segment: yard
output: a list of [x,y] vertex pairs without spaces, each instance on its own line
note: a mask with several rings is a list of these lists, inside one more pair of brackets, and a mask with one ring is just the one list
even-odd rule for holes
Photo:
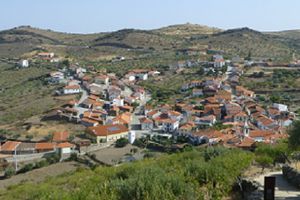
[[139,159],[138,160],[142,159],[144,154],[142,151],[142,150],[137,147],[129,144],[122,148],[110,147],[91,153],[94,154],[95,154],[97,160],[98,160],[109,165],[113,165],[117,164],[123,159],[127,156],[131,157],[130,155],[132,154],[131,150],[133,149],[137,149],[138,148],[138,152],[133,155],[135,159]]

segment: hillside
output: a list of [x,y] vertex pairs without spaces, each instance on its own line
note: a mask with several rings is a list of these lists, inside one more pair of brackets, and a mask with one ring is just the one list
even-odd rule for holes
[[266,32],[266,34],[274,35],[279,36],[284,38],[295,39],[300,39],[300,30],[285,30],[287,31],[271,32]]
[[294,50],[291,46],[289,46],[288,42],[284,40],[280,41],[272,36],[266,34],[246,28],[241,28],[239,29],[235,29],[229,30],[214,34],[205,38],[196,38],[191,42],[195,43],[199,43],[208,44],[213,49],[222,50],[230,55],[234,55],[247,56],[250,52],[253,57],[268,58],[287,60],[290,59]]
[[278,60],[287,61],[291,59],[294,52],[299,56],[300,48],[299,42],[300,38],[300,32],[296,30],[294,31],[287,31],[272,33],[264,33],[245,28],[227,30],[223,31],[220,29],[191,24],[182,24],[180,25],[175,25],[153,30],[147,30],[125,29],[114,32],[87,34],[72,34],[34,28],[27,26],[23,26],[0,32],[0,57],[21,57],[26,53],[38,50],[43,50],[53,51],[62,56],[66,56],[75,59],[93,60],[110,59],[115,56],[120,55],[124,55],[130,58],[134,58],[141,55],[170,51],[175,52],[179,49],[199,46],[209,47],[216,50],[223,50],[225,54],[234,55],[247,56],[250,51],[253,57],[271,58]]

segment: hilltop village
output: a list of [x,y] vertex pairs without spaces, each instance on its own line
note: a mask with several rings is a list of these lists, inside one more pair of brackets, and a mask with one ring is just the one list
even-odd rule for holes
[[[177,98],[174,104],[170,104],[157,102],[153,104],[151,91],[143,87],[142,83],[149,79],[158,80],[164,78],[163,73],[155,69],[130,69],[124,76],[119,77],[114,73],[109,73],[105,70],[97,70],[92,66],[81,66],[75,63],[58,67],[57,71],[53,71],[44,79],[47,85],[58,85],[59,89],[53,91],[53,95],[62,98],[66,97],[70,99],[65,104],[46,113],[42,117],[41,121],[55,121],[84,127],[84,131],[76,135],[67,130],[57,130],[45,138],[33,141],[12,140],[8,139],[0,146],[1,158],[4,163],[16,163],[16,170],[19,170],[18,163],[27,162],[34,162],[56,152],[59,154],[58,162],[74,156],[91,155],[96,152],[100,155],[108,148],[118,148],[113,146],[124,146],[129,143],[137,147],[172,151],[184,148],[188,145],[196,146],[219,145],[232,148],[240,148],[252,151],[258,143],[276,144],[279,139],[287,138],[286,130],[296,118],[295,114],[289,111],[289,106],[275,102],[269,105],[261,105],[254,92],[240,85],[239,80],[244,72],[245,65],[249,65],[249,63],[231,60],[225,60],[221,54],[212,55],[212,61],[200,61],[196,64],[201,65],[204,73],[214,73],[215,76],[182,82],[181,88],[178,92],[182,98]],[[59,63],[59,60],[54,53],[41,52],[34,57],[49,62]],[[175,64],[175,72],[179,73],[195,64],[190,62],[179,63]],[[108,165],[123,162],[120,158],[107,157]],[[19,67],[24,68],[30,67],[28,60],[23,60],[19,63]],[[130,151],[139,151],[133,147]],[[141,159],[133,156],[129,159]]]

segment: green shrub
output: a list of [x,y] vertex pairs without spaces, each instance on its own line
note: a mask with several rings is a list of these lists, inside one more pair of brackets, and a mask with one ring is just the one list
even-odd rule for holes
[[58,153],[54,153],[52,154],[46,155],[45,157],[48,163],[51,164],[56,163],[60,161],[60,155]]
[[23,173],[33,170],[34,166],[34,164],[30,163],[28,164],[26,164],[22,169],[21,168],[19,172],[22,173]]
[[7,167],[5,170],[4,175],[7,179],[8,178],[16,174],[15,168],[11,167]]
[[41,160],[43,161],[40,161],[35,164],[35,168],[41,168],[49,165],[49,163],[45,160]]
[[125,147],[129,142],[127,138],[121,138],[117,140],[115,146],[119,148]]

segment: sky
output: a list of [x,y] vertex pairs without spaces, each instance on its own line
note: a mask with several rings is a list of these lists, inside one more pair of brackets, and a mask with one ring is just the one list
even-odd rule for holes
[[57,31],[77,33],[89,33],[113,31],[125,28],[148,29],[153,29],[176,24],[190,23],[204,25],[226,29],[243,27],[247,27],[262,31],[270,31],[300,29],[300,15],[298,14],[300,9],[300,0],[52,0],[48,1],[36,0],[0,0],[0,6],[1,10],[0,15],[0,30],[7,29],[23,25],[29,25],[35,27],[46,29],[51,29]]

